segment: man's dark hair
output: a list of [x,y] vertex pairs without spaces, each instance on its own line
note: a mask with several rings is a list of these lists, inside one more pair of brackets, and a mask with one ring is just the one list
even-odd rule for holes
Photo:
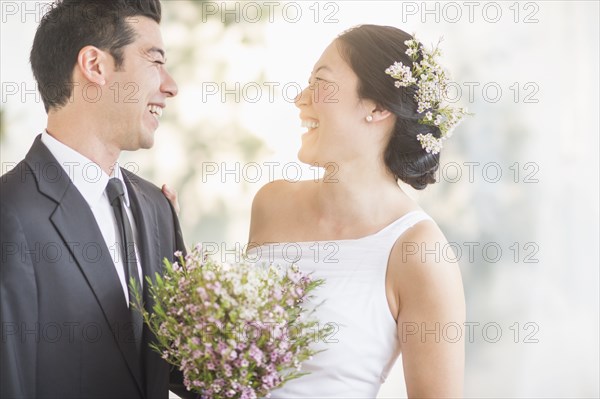
[[160,24],[161,18],[161,7],[160,0],[57,0],[43,18],[37,29],[30,56],[32,69],[47,112],[53,108],[60,108],[67,103],[72,93],[72,74],[79,52],[83,47],[91,45],[108,52],[113,56],[117,70],[121,67],[124,61],[123,54],[123,47],[136,41],[135,32],[131,25],[127,23],[126,18],[140,16],[149,18]]

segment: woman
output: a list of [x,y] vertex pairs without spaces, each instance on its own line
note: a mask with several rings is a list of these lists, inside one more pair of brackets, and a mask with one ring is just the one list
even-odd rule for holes
[[287,384],[272,394],[274,398],[345,397],[375,397],[381,384],[401,352],[408,397],[461,397],[463,387],[464,349],[462,330],[465,317],[464,294],[458,265],[442,253],[446,239],[436,224],[398,185],[398,179],[420,190],[433,183],[439,160],[439,149],[449,124],[454,124],[463,112],[447,113],[434,101],[420,98],[416,82],[403,66],[413,70],[425,53],[411,36],[393,27],[363,25],[345,32],[326,48],[310,76],[309,85],[296,100],[303,126],[307,127],[298,156],[305,164],[326,166],[323,178],[318,181],[287,182],[277,181],[267,184],[257,193],[253,203],[249,242],[255,247],[251,252],[269,250],[277,262],[285,262],[291,256],[278,249],[294,247],[301,252],[297,265],[327,282],[318,292],[314,303],[321,303],[316,314],[322,325],[326,324],[334,330],[314,344],[319,349],[326,349],[302,366],[310,374]]
[[[345,32],[326,48],[310,76],[309,85],[296,100],[303,126],[307,127],[298,156],[303,163],[325,166],[325,175],[318,181],[297,182],[277,181],[267,184],[257,194],[253,202],[248,255],[255,260],[273,260],[277,263],[289,263],[294,251],[299,255],[296,262],[303,270],[326,280],[314,299],[322,331],[315,335],[315,349],[326,349],[302,365],[309,374],[291,381],[272,393],[272,398],[374,398],[398,356],[402,355],[408,397],[461,397],[463,391],[465,306],[460,270],[446,250],[446,239],[436,224],[398,185],[398,179],[419,190],[435,182],[434,175],[439,163],[439,152],[451,129],[464,114],[464,110],[442,107],[440,95],[444,92],[445,74],[436,61],[436,51],[428,52],[408,34],[394,27],[363,25]],[[178,209],[176,193],[163,186],[164,193]]]

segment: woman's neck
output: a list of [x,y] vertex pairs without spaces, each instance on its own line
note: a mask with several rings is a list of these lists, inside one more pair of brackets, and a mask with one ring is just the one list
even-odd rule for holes
[[347,165],[326,168],[324,177],[317,183],[312,210],[319,223],[335,226],[351,226],[356,223],[381,224],[390,219],[391,209],[398,209],[402,202],[406,203],[410,200],[398,185],[393,175],[382,165],[377,167],[362,165]]

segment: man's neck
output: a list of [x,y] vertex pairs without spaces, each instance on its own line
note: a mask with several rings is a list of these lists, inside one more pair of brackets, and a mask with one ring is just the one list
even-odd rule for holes
[[[70,120],[57,115],[51,116],[49,115],[47,128],[47,132],[54,138],[99,165],[104,172],[110,175],[115,163],[118,159],[120,154],[120,149],[115,146],[108,143],[106,138],[101,133],[97,131],[99,125],[90,123],[80,118],[70,118]],[[68,123],[62,122],[66,119]]]

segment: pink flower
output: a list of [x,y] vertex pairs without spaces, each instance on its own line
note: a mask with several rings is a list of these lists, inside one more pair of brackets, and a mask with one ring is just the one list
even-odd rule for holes
[[161,309],[155,313],[153,332],[169,345],[160,348],[160,354],[165,360],[176,363],[183,372],[186,388],[199,392],[202,398],[246,398],[269,397],[269,391],[284,381],[279,373],[297,373],[293,367],[301,366],[299,359],[307,357],[313,353],[298,333],[288,337],[286,330],[305,331],[314,328],[314,322],[299,316],[298,304],[304,301],[312,289],[309,285],[310,280],[296,268],[276,271],[261,272],[259,268],[244,263],[228,265],[214,261],[203,252],[202,246],[198,246],[183,259],[166,269],[161,287],[150,286],[157,289],[155,302]]

